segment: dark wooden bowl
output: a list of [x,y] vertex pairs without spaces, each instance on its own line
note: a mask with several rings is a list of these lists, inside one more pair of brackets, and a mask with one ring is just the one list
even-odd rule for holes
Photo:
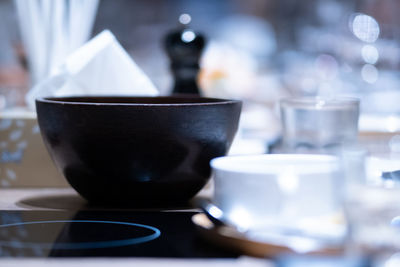
[[231,144],[237,130],[241,107],[241,101],[195,97],[191,96],[177,96],[175,97],[61,97],[41,98],[36,100],[38,120],[43,140],[55,163],[73,188],[86,199],[92,202],[111,204],[141,205],[175,203],[190,200],[206,183],[211,175],[209,163],[212,158],[225,155]]

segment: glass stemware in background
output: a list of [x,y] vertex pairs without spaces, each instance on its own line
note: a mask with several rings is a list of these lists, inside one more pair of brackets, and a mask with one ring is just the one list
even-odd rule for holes
[[[398,105],[400,97],[400,80],[397,72],[400,62],[400,50],[399,17],[396,11],[400,6],[400,2],[393,0],[373,0],[369,1],[357,0],[352,1],[336,0],[311,0],[308,8],[298,9],[299,13],[293,20],[298,23],[292,23],[293,31],[285,31],[280,35],[291,34],[292,39],[291,45],[280,51],[278,58],[281,67],[283,84],[291,94],[296,96],[335,95],[341,95],[357,97],[361,100],[360,129],[361,135],[358,141],[369,148],[371,153],[391,152],[400,150],[392,146],[394,135],[398,140],[400,129],[400,105]],[[289,1],[282,0],[282,5],[289,5]]]
[[373,251],[400,249],[400,201],[399,199],[400,189],[392,187],[364,186],[360,186],[352,189],[351,194],[347,199],[346,204],[348,215],[352,228],[352,236],[355,242],[366,249]]
[[[397,165],[398,160],[386,160],[370,157],[365,160],[366,165],[359,164],[365,156],[360,153],[354,153],[347,157],[348,166],[347,167],[346,183],[344,199],[344,209],[349,227],[349,242],[347,248],[350,255],[363,255],[369,257],[372,261],[374,266],[389,266],[387,260],[400,251],[400,186],[395,179],[382,179],[382,170],[388,168],[394,168],[389,165]],[[354,170],[361,170],[358,172]]]
[[376,262],[384,261],[389,257],[400,251],[400,188],[396,187],[366,186],[357,186],[352,188],[347,196],[345,203],[345,209],[350,231],[350,253],[365,254],[372,258]]

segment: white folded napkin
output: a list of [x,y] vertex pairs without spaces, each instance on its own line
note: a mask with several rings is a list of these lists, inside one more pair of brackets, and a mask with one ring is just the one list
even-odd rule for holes
[[37,97],[54,96],[93,95],[111,95],[115,96],[120,95],[153,96],[158,95],[158,91],[150,80],[122,47],[113,35],[109,30],[105,30],[68,56],[64,62],[53,72],[54,74],[39,83],[30,90],[26,96],[26,101],[29,107],[33,109],[36,107],[34,102]]

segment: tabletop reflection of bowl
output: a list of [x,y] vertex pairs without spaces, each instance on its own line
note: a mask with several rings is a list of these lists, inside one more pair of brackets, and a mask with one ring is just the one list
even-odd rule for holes
[[37,99],[36,104],[39,125],[45,144],[57,166],[73,188],[90,202],[121,204],[148,204],[173,203],[189,200],[207,183],[211,171],[209,165],[211,159],[226,154],[232,142],[237,129],[241,108],[241,101],[185,96],[163,97],[54,97]]

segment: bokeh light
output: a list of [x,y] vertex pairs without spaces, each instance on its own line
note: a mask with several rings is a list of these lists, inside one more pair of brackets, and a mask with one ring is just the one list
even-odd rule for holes
[[181,40],[186,43],[188,43],[192,41],[196,38],[196,34],[192,31],[190,30],[186,30],[182,33],[181,38]]
[[379,53],[376,47],[372,45],[365,45],[362,47],[361,54],[363,59],[366,63],[370,64],[374,64],[378,61],[379,57]]
[[361,75],[363,80],[368,83],[372,84],[376,82],[378,80],[379,72],[377,68],[373,65],[369,64],[365,64],[362,68],[361,71]]
[[352,16],[351,27],[351,29],[355,36],[362,41],[369,43],[373,43],[374,42],[378,39],[380,32],[380,28],[378,22],[372,17],[368,15],[362,14],[357,14]]
[[191,21],[191,16],[189,14],[183,13],[185,14],[181,14],[179,18],[179,21],[180,23],[185,25],[190,23]]

